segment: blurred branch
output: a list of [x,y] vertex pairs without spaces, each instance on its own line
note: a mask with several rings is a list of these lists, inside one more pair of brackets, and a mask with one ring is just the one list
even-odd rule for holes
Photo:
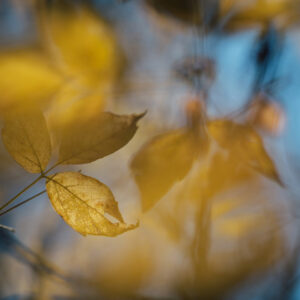
[[11,232],[15,232],[15,229],[11,227],[1,224],[0,225],[0,229],[4,229],[10,231]]

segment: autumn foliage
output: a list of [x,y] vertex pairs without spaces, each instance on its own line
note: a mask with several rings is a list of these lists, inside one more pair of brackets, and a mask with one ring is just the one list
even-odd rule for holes
[[[31,268],[38,287],[33,288],[34,299],[54,299],[55,291],[79,299],[166,299],[244,299],[243,289],[256,277],[268,279],[268,274],[279,268],[282,275],[282,288],[278,288],[279,299],[286,299],[286,285],[290,284],[296,273],[293,267],[298,240],[293,248],[281,228],[290,215],[287,205],[280,205],[273,200],[288,188],[274,155],[270,154],[268,139],[279,140],[287,129],[288,117],[275,92],[278,79],[276,71],[284,36],[297,23],[296,1],[288,0],[226,1],[221,0],[155,1],[112,1],[109,5],[104,1],[11,1],[15,11],[29,10],[36,20],[36,40],[28,46],[0,49],[0,112],[3,161],[16,162],[8,167],[32,181],[21,189],[12,182],[9,186],[14,196],[7,196],[4,182],[0,187],[0,244],[7,253]],[[145,33],[154,23],[153,36],[161,34],[158,53],[162,53],[172,39],[190,34],[195,38],[195,47],[185,44],[190,53],[172,65],[172,81],[187,88],[182,103],[178,104],[178,95],[159,103],[163,118],[155,113],[155,105],[150,92],[146,103],[131,94],[131,81],[144,82],[137,74],[143,57],[142,49],[154,46],[155,42],[143,42],[133,38],[137,25],[126,30],[123,10],[130,9],[136,14],[147,17]],[[218,58],[215,51],[218,39],[246,32],[256,32],[254,58],[251,63],[253,79],[247,99],[229,114],[215,108],[211,95],[219,79]],[[34,225],[42,230],[34,251],[24,245],[13,216],[26,211],[27,203],[38,197],[49,200],[52,208]],[[47,250],[61,232],[74,239],[57,257],[53,264]],[[175,122],[167,123],[174,109],[177,113]],[[144,70],[146,81],[152,62]],[[31,212],[27,210],[23,220],[29,220]],[[0,281],[0,295],[6,287]],[[224,109],[229,105],[221,96]],[[148,94],[142,84],[143,97]],[[56,212],[55,220],[49,215]],[[57,214],[64,220],[61,225]],[[214,42],[206,42],[209,36]]]

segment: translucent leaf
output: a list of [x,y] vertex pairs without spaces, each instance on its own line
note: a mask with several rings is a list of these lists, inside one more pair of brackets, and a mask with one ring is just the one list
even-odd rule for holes
[[51,106],[48,112],[48,118],[51,128],[58,138],[62,131],[66,128],[74,125],[75,123],[85,121],[95,116],[99,116],[99,112],[103,111],[105,106],[105,98],[100,91],[96,90],[91,91],[87,90],[82,86],[78,84],[71,83],[65,85],[60,89],[59,93],[57,93],[55,98],[51,102]]
[[31,108],[26,110],[22,109],[14,110],[6,113],[4,123],[4,127],[2,130],[2,134],[3,142],[7,150],[18,163],[26,170],[31,173],[39,173],[45,170],[51,157],[51,146],[50,139],[45,119],[41,111],[37,109]]
[[142,199],[142,205],[144,212],[154,206],[159,199],[164,196],[173,185],[178,181],[183,179],[189,171],[197,155],[198,151],[197,139],[195,137],[192,133],[184,129],[180,129],[163,134],[156,137],[144,146],[135,156],[131,164],[131,168],[135,179],[138,185]]
[[58,89],[62,81],[61,77],[49,63],[45,56],[33,51],[22,51],[18,52],[9,52],[0,54],[0,85],[1,95],[0,108],[5,109],[15,105],[23,104],[25,107],[30,103],[36,104],[49,99]]
[[64,11],[54,8],[48,19],[47,24],[48,28],[47,33],[50,33],[50,39],[54,44],[50,47],[61,66],[62,70],[67,76],[80,78],[84,83],[98,86],[99,82],[104,83],[110,83],[118,73],[120,63],[118,50],[114,35],[107,25],[91,12],[83,9],[77,10],[70,8]]
[[222,151],[219,151],[211,157],[210,167],[207,172],[207,182],[205,186],[202,191],[206,198],[212,197],[222,192],[240,184],[243,182],[248,181],[255,175],[244,162],[234,153],[222,153]]
[[107,112],[101,112],[88,119],[82,119],[63,130],[61,137],[61,141],[59,157],[59,162],[62,164],[82,164],[91,162],[110,154],[118,150],[128,143],[134,135],[137,129],[137,121],[144,116],[144,114],[136,115],[118,115]]
[[267,177],[278,182],[278,183],[282,185],[282,183],[276,169],[275,165],[265,149],[261,138],[258,133],[254,130],[252,126],[248,125],[235,123],[229,120],[216,120],[210,122],[208,125],[208,130],[210,134],[218,143],[221,147],[229,151],[230,157],[238,162],[255,170]]
[[253,1],[249,1],[231,0],[229,1],[220,1],[220,14],[225,16],[229,14],[235,9],[236,13],[232,17],[228,19],[225,26],[227,30],[241,30],[256,26],[260,24],[263,25],[268,23],[271,21],[279,21],[275,24],[284,28],[291,25],[295,20],[296,16],[293,1],[281,0],[271,1],[267,0]]
[[[116,202],[112,193],[108,187],[94,178],[83,175],[77,172],[66,172],[56,174],[48,179],[46,186],[49,198],[56,212],[75,230],[83,235],[94,235],[115,236],[137,227],[137,225],[128,225],[124,223]],[[111,222],[106,215],[109,215],[121,222],[115,223]]]

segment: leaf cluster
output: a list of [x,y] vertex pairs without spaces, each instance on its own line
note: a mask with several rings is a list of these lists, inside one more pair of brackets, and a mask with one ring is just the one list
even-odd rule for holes
[[[106,185],[95,179],[84,175],[78,172],[66,172],[48,175],[58,165],[65,165],[89,163],[115,152],[127,144],[133,137],[137,129],[137,122],[144,115],[118,115],[107,112],[99,112],[96,118],[77,122],[76,128],[65,128],[60,137],[59,156],[57,163],[53,166],[46,170],[52,154],[50,136],[47,127],[45,118],[40,110],[38,108],[19,111],[11,111],[5,115],[2,136],[3,142],[7,150],[18,164],[31,173],[39,173],[40,175],[34,183],[43,178],[47,180],[46,187],[49,198],[56,212],[75,230],[84,235],[90,234],[95,235],[115,236],[129,230],[134,229],[137,225],[126,225],[112,193]],[[110,221],[107,215],[113,217],[117,222]],[[2,209],[12,202],[10,200]]]
[[[46,9],[41,6],[37,11],[40,34],[39,47],[0,53],[0,62],[1,116],[4,122],[2,137],[4,146],[17,163],[30,173],[40,174],[37,179],[0,208],[0,216],[40,195],[43,191],[4,211],[6,207],[13,203],[21,194],[42,179],[46,180],[46,189],[52,205],[68,224],[83,235],[88,234],[114,236],[138,226],[125,224],[113,195],[107,186],[95,179],[76,172],[69,172],[54,174],[49,174],[56,166],[90,163],[111,154],[123,147],[132,139],[137,129],[137,122],[144,115],[118,115],[103,111],[105,97],[103,92],[110,89],[119,72],[119,55],[114,35],[107,25],[85,7],[78,11],[72,6],[67,10],[62,9],[58,3],[53,3]],[[59,156],[57,162],[47,170],[53,151],[58,146]],[[47,104],[47,121],[41,110]]]
[[[178,130],[172,130],[155,137],[139,150],[132,161],[131,165],[131,169],[141,194],[143,209],[146,211],[153,207],[174,185],[175,183],[184,179],[190,171],[195,161],[208,158],[208,153],[207,149],[211,149],[212,160],[212,164],[208,173],[208,178],[203,179],[200,171],[198,185],[204,198],[209,198],[219,193],[223,190],[241,181],[247,180],[251,175],[251,171],[256,171],[282,185],[275,165],[264,148],[263,142],[260,136],[250,124],[242,124],[226,119],[217,119],[206,122],[204,134],[195,134],[195,128],[190,128],[186,127]],[[218,150],[213,152],[213,148]]]

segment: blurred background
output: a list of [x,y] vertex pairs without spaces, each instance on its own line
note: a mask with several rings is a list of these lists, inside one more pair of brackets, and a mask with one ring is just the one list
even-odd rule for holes
[[[54,147],[59,143],[55,133],[82,118],[90,118],[95,112],[110,111],[120,114],[140,113],[147,110],[147,114],[139,123],[139,129],[128,145],[111,155],[90,164],[69,167],[100,180],[111,188],[127,223],[141,222],[138,228],[113,238],[98,236],[83,237],[67,225],[55,212],[45,195],[0,217],[0,224],[15,228],[15,233],[0,227],[0,299],[237,299],[300,299],[299,253],[300,137],[300,41],[299,30],[300,2],[295,0],[89,0],[0,0],[0,116],[15,105],[38,105],[45,112]],[[173,184],[149,210],[144,211],[141,194],[132,162],[142,146],[160,134],[170,134],[179,128],[188,128],[202,113],[209,120],[228,120],[255,130],[265,151],[251,155],[251,175],[235,174],[236,166],[229,156],[223,159],[213,153],[192,162],[191,168]],[[4,203],[32,181],[34,176],[29,174],[13,161],[0,141],[0,203]],[[244,137],[222,134],[227,151],[234,154],[237,146],[242,153],[250,153],[252,147],[239,141]],[[275,180],[260,170],[257,161],[264,165],[266,159],[272,162],[276,172]],[[19,198],[19,202],[44,189],[39,183]],[[158,149],[153,152],[159,159],[167,160]],[[164,182],[158,171],[154,183]],[[173,143],[170,152],[181,146]]]

